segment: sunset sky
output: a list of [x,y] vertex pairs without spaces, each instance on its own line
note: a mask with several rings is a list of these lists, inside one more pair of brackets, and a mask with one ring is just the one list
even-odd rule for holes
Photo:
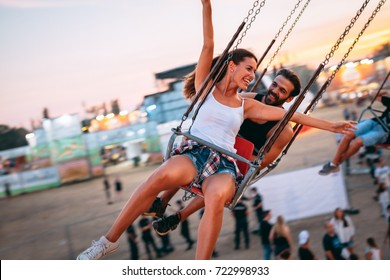
[[[43,107],[48,107],[51,118],[66,113],[79,113],[82,118],[88,116],[84,113],[82,104],[90,106],[118,98],[122,109],[131,110],[142,101],[144,95],[156,92],[153,73],[196,62],[202,44],[201,23],[201,0],[7,0],[0,0],[0,124],[30,128],[30,119],[41,119]],[[362,4],[364,0],[312,0],[277,57],[286,65],[293,63],[317,66],[324,58]],[[268,0],[240,46],[251,49],[258,55],[262,54],[285,20],[297,1],[281,0]],[[253,0],[213,0],[216,54],[221,52],[253,4]],[[350,58],[364,58],[375,48],[390,41],[390,3],[387,2],[356,46]],[[364,25],[379,1],[372,0],[329,65],[336,64]],[[307,1],[303,1],[270,53],[273,53],[303,5]]]

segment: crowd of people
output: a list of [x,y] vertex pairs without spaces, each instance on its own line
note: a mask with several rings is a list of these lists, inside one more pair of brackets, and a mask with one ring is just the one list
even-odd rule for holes
[[[353,218],[340,208],[336,208],[332,216],[327,218],[324,224],[322,239],[317,238],[316,242],[321,242],[322,251],[314,251],[311,245],[312,241],[310,231],[306,229],[301,230],[294,234],[282,215],[278,215],[272,224],[272,210],[261,208],[261,220],[258,225],[258,219],[259,201],[264,199],[255,187],[250,190],[253,195],[240,200],[232,211],[234,226],[231,230],[232,245],[231,250],[258,250],[258,258],[266,260],[288,260],[292,259],[303,260],[315,260],[319,259],[336,260],[356,260],[360,259],[373,260],[379,260],[384,259],[384,252],[390,239],[390,204],[386,208],[386,216],[387,227],[384,231],[383,240],[377,240],[371,236],[367,236],[365,240],[356,240],[356,230]],[[158,219],[143,215],[136,224],[130,225],[127,229],[127,238],[129,245],[130,259],[136,260],[141,259],[158,259],[176,251],[170,240],[173,231],[180,227],[180,234],[184,239],[179,241],[176,235],[173,243],[178,244],[183,251],[192,250],[195,242],[191,237],[190,221],[186,220],[180,222],[168,232],[159,233],[152,223]],[[175,210],[181,210],[186,206],[183,201],[177,199]],[[364,246],[364,252],[357,253],[355,249],[356,245]],[[224,257],[217,253],[214,247],[213,257]],[[180,244],[187,243],[186,249]],[[252,245],[249,241],[257,239]],[[203,213],[203,209],[199,212],[201,217]],[[243,238],[244,247],[241,246]],[[143,255],[141,254],[143,242]],[[250,228],[254,229],[250,234]]]

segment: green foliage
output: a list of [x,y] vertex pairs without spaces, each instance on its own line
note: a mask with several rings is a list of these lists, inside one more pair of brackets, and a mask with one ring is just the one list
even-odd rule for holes
[[29,145],[25,137],[25,136],[30,132],[23,128],[10,128],[9,126],[0,124],[0,151],[5,150],[16,148]]

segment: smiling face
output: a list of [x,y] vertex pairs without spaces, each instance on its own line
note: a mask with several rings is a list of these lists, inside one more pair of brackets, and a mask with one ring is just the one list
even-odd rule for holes
[[275,106],[281,106],[286,102],[290,102],[293,98],[294,97],[290,96],[292,91],[294,90],[294,86],[292,82],[283,76],[281,75],[277,75],[279,76],[276,76],[268,90],[266,95],[265,98],[265,104]]
[[242,61],[237,64],[239,65],[237,65],[232,62],[230,62],[230,71],[232,71],[232,81],[235,82],[238,87],[244,90],[246,90],[248,87],[250,83],[255,77],[255,72],[257,65],[257,63],[255,59],[251,57],[245,57]]

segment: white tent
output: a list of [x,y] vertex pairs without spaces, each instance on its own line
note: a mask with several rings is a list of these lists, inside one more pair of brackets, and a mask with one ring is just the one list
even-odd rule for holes
[[286,221],[300,219],[324,214],[333,212],[335,208],[340,207],[344,209],[349,207],[348,198],[345,183],[342,172],[335,173],[327,176],[323,176],[317,175],[322,166],[317,166],[309,168],[281,174],[271,176],[267,176],[257,182],[253,185],[263,197],[263,209],[268,209],[272,211],[272,215],[274,219],[279,215],[283,215]]

